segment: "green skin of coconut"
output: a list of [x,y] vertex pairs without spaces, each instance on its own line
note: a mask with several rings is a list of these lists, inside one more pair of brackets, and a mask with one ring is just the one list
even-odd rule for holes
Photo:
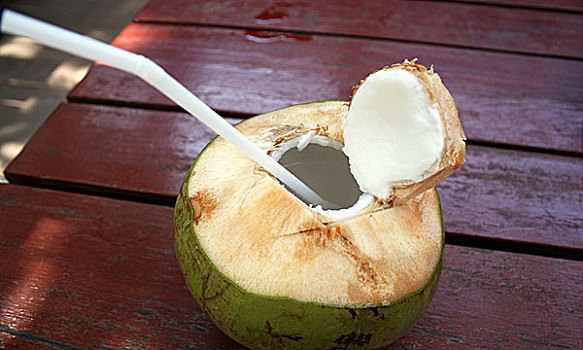
[[[194,209],[187,193],[187,185],[196,166],[196,160],[188,173],[178,196],[174,213],[174,242],[177,258],[189,289],[197,303],[219,329],[238,342],[253,349],[362,349],[377,348],[395,341],[407,333],[422,315],[430,303],[436,290],[443,263],[444,249],[444,234],[442,218],[442,236],[440,257],[431,276],[421,288],[393,302],[375,305],[337,305],[300,301],[290,298],[262,295],[243,289],[222,273],[212,262],[201,246],[196,234],[193,219]],[[437,190],[433,189],[437,197]]]

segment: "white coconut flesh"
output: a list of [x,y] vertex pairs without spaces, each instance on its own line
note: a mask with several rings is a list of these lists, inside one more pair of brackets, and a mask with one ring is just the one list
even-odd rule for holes
[[430,96],[426,86],[411,72],[401,69],[379,70],[366,78],[356,91],[351,102],[343,134],[345,144],[343,149],[350,161],[350,169],[362,192],[369,193],[380,199],[387,199],[391,197],[394,187],[419,182],[435,173],[439,165],[444,147],[443,125],[438,105]]

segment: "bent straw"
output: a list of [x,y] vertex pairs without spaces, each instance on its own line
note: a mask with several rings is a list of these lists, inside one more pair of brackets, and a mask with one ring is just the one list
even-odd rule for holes
[[271,173],[309,203],[322,204],[327,202],[271,157],[215,112],[153,61],[145,57],[104,43],[99,41],[9,10],[5,9],[0,18],[0,30],[6,33],[28,37],[44,45],[93,61],[100,61],[110,66],[138,76],[147,82],[218,134],[236,146],[239,150]]

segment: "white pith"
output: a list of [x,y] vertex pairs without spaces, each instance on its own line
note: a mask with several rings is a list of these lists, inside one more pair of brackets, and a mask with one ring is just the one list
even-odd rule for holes
[[438,105],[431,98],[427,89],[415,75],[403,69],[378,70],[369,76],[356,91],[353,97],[344,127],[343,134],[345,144],[343,150],[349,158],[351,171],[359,185],[362,192],[371,194],[380,199],[390,198],[394,187],[419,182],[432,175],[438,168],[444,146],[443,127]]

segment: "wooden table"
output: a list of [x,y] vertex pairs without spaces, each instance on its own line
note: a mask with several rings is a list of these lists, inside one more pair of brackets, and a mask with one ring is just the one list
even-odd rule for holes
[[[467,165],[440,185],[447,239],[445,266],[436,296],[422,320],[393,348],[505,348],[512,349],[583,348],[583,3],[573,0],[401,2],[393,1],[226,1],[152,0],[113,43],[152,58],[231,122],[269,110],[307,101],[350,98],[352,87],[373,69],[418,56],[420,63],[434,66],[454,95],[467,136]],[[136,77],[96,64],[5,171],[10,184],[0,185],[0,347],[47,349],[228,349],[241,347],[219,331],[202,312],[187,291],[173,252],[172,225],[173,202],[186,171],[213,133]]]

